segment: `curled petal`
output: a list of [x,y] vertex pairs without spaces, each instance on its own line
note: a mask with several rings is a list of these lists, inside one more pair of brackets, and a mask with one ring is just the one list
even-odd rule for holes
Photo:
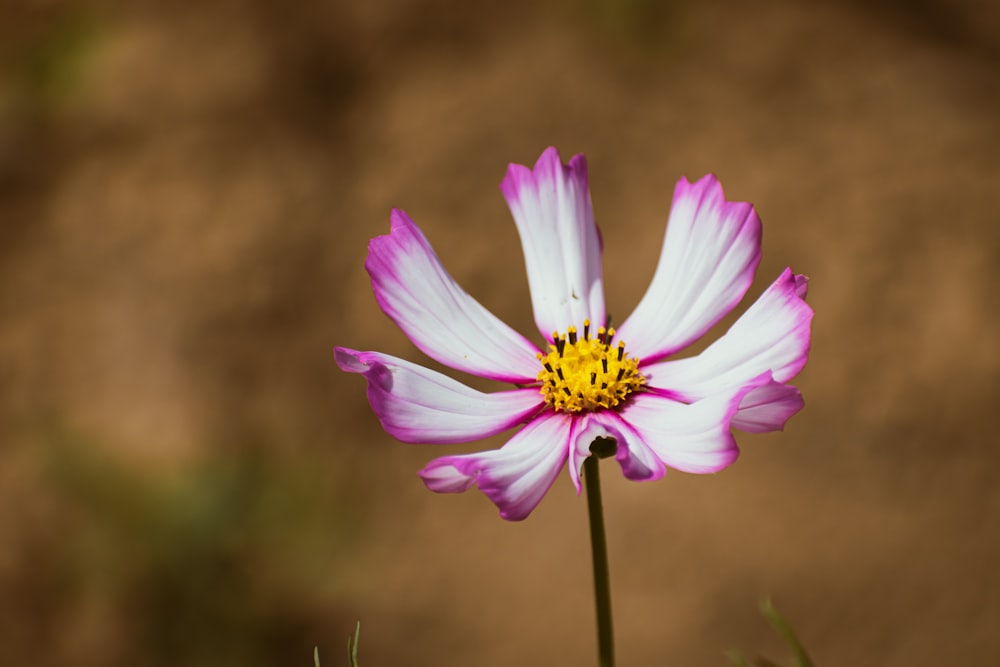
[[590,319],[596,327],[604,324],[605,318],[600,237],[594,220],[588,187],[586,162],[582,155],[575,156],[564,167],[556,149],[550,147],[544,151],[532,170],[523,165],[511,164],[500,187],[508,203],[521,239],[536,323],[543,336],[550,337],[553,331],[564,331],[571,325],[582,328],[584,319]]
[[592,413],[592,420],[600,423],[607,432],[607,437],[612,437],[618,442],[615,457],[620,466],[625,477],[633,481],[649,481],[660,479],[665,473],[665,467],[663,463],[632,426],[615,411],[605,411],[597,413]]
[[770,374],[764,374],[736,390],[712,396],[690,404],[679,402],[660,394],[650,392],[636,394],[621,413],[621,418],[631,426],[639,437],[665,465],[682,471],[693,473],[714,473],[726,467],[736,460],[739,450],[729,429],[744,397],[754,389],[770,382]]
[[514,521],[525,519],[537,505],[556,479],[566,460],[572,418],[563,414],[550,412],[537,417],[516,434],[501,449],[472,454],[442,457],[431,461],[419,474],[429,489],[441,493],[464,492],[474,484],[499,507],[501,518]]
[[739,408],[731,423],[732,427],[751,433],[760,433],[783,430],[785,423],[796,413],[804,407],[804,402],[798,389],[794,386],[772,381],[767,384],[752,390],[742,399]]
[[727,333],[695,357],[673,360],[642,367],[649,386],[686,401],[694,401],[729,387],[741,384],[769,370],[777,383],[786,382],[796,375],[806,363],[810,346],[810,332],[813,309],[800,297],[800,291],[804,292],[805,278],[786,269],[731,327]]
[[749,203],[726,201],[720,184],[714,176],[708,175],[693,184],[682,178],[676,187],[663,246],[656,271],[648,289],[633,313],[618,329],[618,337],[628,343],[629,351],[647,362],[657,361],[685,347],[705,333],[738,303],[749,287],[760,258],[761,224],[753,208]]
[[438,493],[460,493],[469,489],[476,482],[476,476],[472,474],[466,474],[460,469],[464,467],[464,462],[450,460],[458,457],[443,457],[432,461],[418,473],[429,490]]
[[808,287],[808,277],[798,274],[795,277],[795,292],[800,298],[805,299],[807,295]]
[[570,475],[578,494],[581,490],[580,473],[584,460],[591,455],[590,446],[598,438],[613,438],[617,443],[615,458],[619,463],[626,478],[635,481],[647,481],[661,478],[666,471],[663,464],[630,425],[613,411],[602,412],[586,413],[574,419],[574,426],[571,433],[569,469]]
[[591,454],[591,446],[597,438],[613,438],[617,437],[597,421],[591,419],[589,413],[573,418],[569,441],[568,458],[568,466],[571,479],[578,495],[581,491],[581,482],[580,473],[583,463]]
[[398,358],[374,352],[361,352],[339,347],[335,349],[336,361],[342,370],[361,374],[368,380],[368,397],[373,410],[387,432],[402,442],[439,444],[465,442],[481,439],[502,432],[528,420],[539,410],[543,401],[538,389],[530,388],[490,393],[482,393],[444,375]]
[[535,346],[501,321],[463,290],[443,267],[424,235],[403,211],[393,210],[390,234],[377,237],[370,242],[366,264],[377,300],[382,309],[422,351],[443,364],[475,375],[517,383],[533,382],[538,371]]

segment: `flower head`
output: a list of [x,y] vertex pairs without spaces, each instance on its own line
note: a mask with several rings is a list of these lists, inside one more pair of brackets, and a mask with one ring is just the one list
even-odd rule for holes
[[521,427],[501,449],[434,459],[419,474],[429,489],[438,492],[462,492],[475,485],[498,506],[503,519],[522,520],[535,508],[565,465],[579,493],[581,467],[597,437],[616,441],[615,457],[627,478],[638,481],[662,478],[667,467],[693,473],[716,473],[739,456],[731,428],[757,433],[778,430],[804,405],[798,389],[787,383],[803,368],[808,355],[812,310],[805,302],[806,278],[786,269],[720,338],[695,357],[670,358],[703,335],[740,302],[751,283],[760,258],[761,224],[751,204],[727,201],[716,177],[709,175],[693,183],[681,178],[676,187],[664,242],[653,280],[633,313],[619,327],[612,327],[605,312],[600,236],[593,217],[584,158],[578,154],[565,166],[554,148],[548,148],[532,169],[512,163],[501,186],[521,238],[536,325],[545,341],[542,350],[502,322],[454,282],[417,226],[400,209],[392,212],[390,234],[372,239],[366,265],[379,306],[425,354],[454,369],[516,385],[513,389],[484,394],[442,374],[389,355],[336,347],[336,361],[343,370],[366,376],[371,406],[387,432],[404,443],[463,443]]

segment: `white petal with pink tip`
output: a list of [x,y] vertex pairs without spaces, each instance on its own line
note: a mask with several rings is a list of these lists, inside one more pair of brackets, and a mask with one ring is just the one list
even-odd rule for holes
[[388,433],[402,442],[440,444],[466,442],[483,438],[505,431],[529,420],[543,405],[538,389],[530,388],[490,393],[479,392],[447,376],[395,357],[374,352],[360,352],[344,348],[336,348],[336,360],[342,370],[362,374],[368,381],[368,398],[373,410]]
[[626,341],[630,352],[647,362],[657,361],[685,347],[703,335],[738,303],[750,285],[760,257],[760,222],[750,203],[726,201],[721,186],[714,176],[708,175],[693,184],[682,178],[677,184],[661,254],[653,279],[636,309],[618,329],[619,338]]
[[391,234],[372,239],[366,264],[377,300],[382,309],[422,351],[443,364],[475,375],[517,383],[532,382],[537,374],[536,348],[526,339],[496,317],[463,290],[443,267],[424,235],[403,211],[393,210]]
[[501,187],[514,219],[521,239],[536,324],[544,337],[549,338],[554,331],[564,332],[571,325],[581,329],[586,318],[592,321],[595,327],[603,325],[605,317],[600,238],[594,220],[588,187],[586,162],[581,154],[572,158],[568,166],[563,165],[556,149],[550,147],[539,158],[533,170],[521,165],[511,164]]
[[738,456],[738,450],[729,425],[739,409],[740,402],[752,389],[770,382],[768,373],[733,391],[712,396],[690,404],[682,403],[652,392],[636,394],[620,415],[665,465],[686,472],[703,474],[716,472],[730,465]]
[[768,370],[776,382],[786,382],[796,375],[806,363],[810,342],[810,326],[814,310],[798,295],[804,279],[787,269],[732,326],[729,331],[697,356],[644,366],[642,370],[650,387],[667,391],[671,395],[689,401],[694,401],[729,387],[742,384]]
[[804,407],[804,402],[798,389],[791,385],[776,382],[772,382],[752,390],[741,400],[739,408],[731,423],[733,428],[753,433],[762,433],[783,430],[785,423],[795,414]]
[[578,493],[581,491],[580,471],[586,458],[592,455],[590,447],[597,438],[610,438],[616,441],[615,458],[619,463],[626,478],[636,481],[647,481],[657,479],[663,476],[665,469],[663,464],[629,424],[623,420],[613,410],[593,413],[585,413],[575,417],[571,437],[570,456],[568,464],[571,479]]
[[551,486],[566,462],[571,422],[571,417],[558,413],[548,413],[538,417],[511,438],[502,448],[479,453],[438,458],[430,462],[419,474],[431,491],[451,493],[465,491],[474,484],[499,507],[501,517],[510,520],[523,520],[534,509]]

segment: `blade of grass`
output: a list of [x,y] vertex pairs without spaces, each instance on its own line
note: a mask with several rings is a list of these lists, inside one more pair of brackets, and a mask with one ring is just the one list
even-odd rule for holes
[[775,631],[782,636],[791,648],[793,652],[796,667],[814,667],[814,664],[792,628],[776,609],[770,599],[764,599],[761,603],[761,612]]
[[348,641],[348,653],[351,667],[358,667],[358,647],[360,632],[360,622],[358,620],[353,638],[349,636]]
[[750,665],[740,651],[733,650],[729,650],[725,652],[725,656],[737,667],[750,667]]
[[766,658],[762,657],[759,657],[753,661],[753,667],[782,667]]

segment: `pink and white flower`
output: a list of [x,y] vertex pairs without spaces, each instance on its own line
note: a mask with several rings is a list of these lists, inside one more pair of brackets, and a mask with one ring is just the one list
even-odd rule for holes
[[691,473],[713,473],[731,465],[739,453],[731,428],[757,433],[778,430],[804,405],[798,389],[788,383],[806,364],[813,311],[805,302],[806,278],[786,269],[721,337],[695,357],[670,358],[703,335],[739,303],[750,286],[760,259],[761,223],[750,203],[727,201],[716,177],[708,175],[693,183],[683,178],[677,183],[662,250],[652,282],[634,312],[616,329],[605,318],[601,239],[593,217],[584,156],[578,154],[565,166],[554,148],[548,148],[532,169],[512,163],[501,185],[522,241],[535,321],[547,344],[541,350],[492,314],[454,282],[417,226],[400,209],[392,212],[390,234],[372,239],[366,265],[379,306],[425,354],[453,369],[515,385],[512,389],[485,394],[435,371],[389,355],[336,347],[339,368],[366,376],[369,402],[388,434],[404,442],[445,444],[471,441],[521,427],[501,449],[434,459],[418,474],[434,492],[462,492],[475,485],[496,504],[503,519],[523,520],[538,504],[565,465],[579,494],[581,467],[596,437],[616,440],[616,458],[628,480],[644,481],[662,478],[667,467]]

